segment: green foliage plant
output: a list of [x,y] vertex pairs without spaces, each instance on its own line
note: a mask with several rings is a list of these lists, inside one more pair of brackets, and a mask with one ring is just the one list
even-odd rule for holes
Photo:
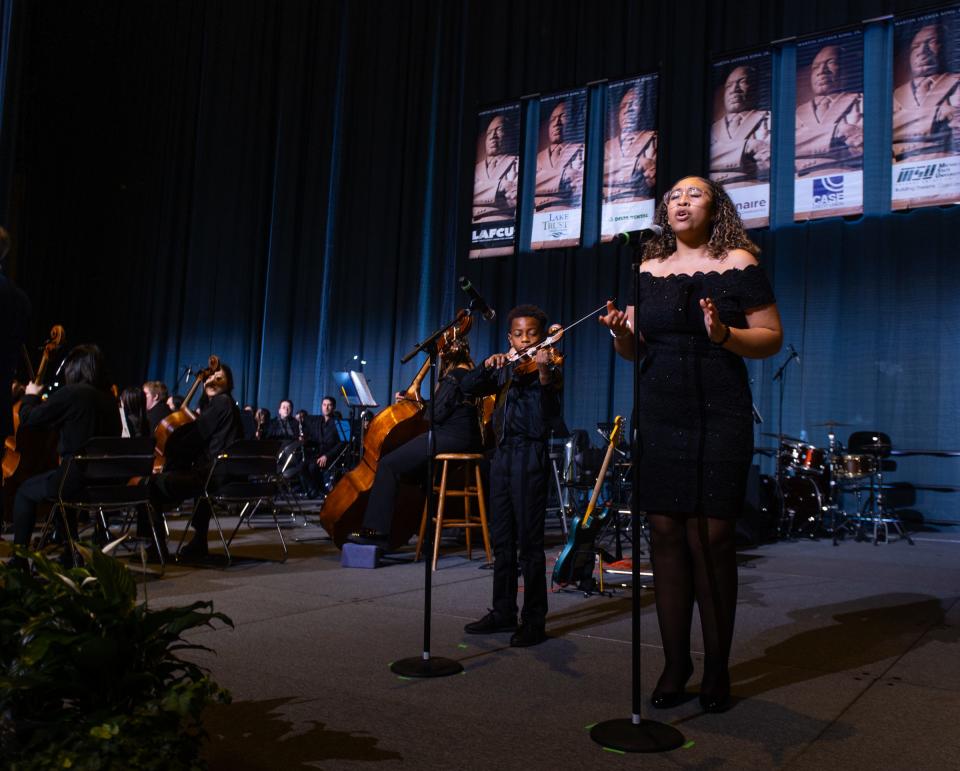
[[137,601],[136,583],[126,566],[95,548],[80,547],[86,567],[66,569],[40,554],[17,550],[18,556],[33,559],[34,573],[7,565],[0,566],[0,767],[14,771],[33,769],[74,769],[80,771],[132,769],[202,769],[200,750],[205,736],[199,716],[207,704],[229,702],[229,694],[214,683],[200,666],[180,658],[178,652],[211,649],[184,640],[183,633],[199,627],[215,627],[214,621],[233,627],[231,619],[213,611],[210,601],[154,610]]

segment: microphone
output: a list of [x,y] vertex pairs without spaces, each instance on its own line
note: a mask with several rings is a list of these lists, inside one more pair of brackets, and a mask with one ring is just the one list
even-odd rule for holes
[[648,226],[637,230],[621,232],[614,235],[613,242],[617,244],[639,246],[652,238],[661,236],[663,233],[663,228],[659,225],[652,223]]
[[187,383],[189,382],[191,377],[194,373],[192,367],[188,365],[185,370],[184,377],[184,382]]
[[486,302],[469,280],[465,276],[461,276],[459,280],[460,287],[471,299],[471,310],[477,311],[487,321],[491,321],[496,318],[496,313],[494,309],[490,308]]
[[788,349],[792,358],[796,358],[798,365],[801,364],[800,356],[798,352],[797,352],[792,344],[788,344]]

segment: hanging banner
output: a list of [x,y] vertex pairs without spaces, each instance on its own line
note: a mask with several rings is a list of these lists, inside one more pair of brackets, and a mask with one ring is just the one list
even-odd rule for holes
[[769,49],[716,61],[712,65],[713,120],[710,136],[710,179],[722,183],[733,201],[746,227],[761,227],[768,224],[770,211],[771,107],[772,58]]
[[892,206],[894,210],[949,203],[960,201],[960,8],[954,8],[894,21],[893,134]]
[[859,30],[821,36],[797,43],[794,215],[796,221],[863,213],[863,33]]
[[652,221],[655,208],[655,199],[658,136],[656,128],[658,75],[654,74],[609,83],[606,92],[604,146],[603,193],[601,219],[601,241],[609,241],[619,232],[638,230],[647,227]]
[[535,195],[531,245],[533,249],[578,246],[581,240],[582,200],[585,160],[586,116],[587,90],[583,88],[540,98],[540,119],[536,165]]
[[515,250],[519,172],[520,103],[516,102],[479,113],[473,197],[470,258],[513,254]]

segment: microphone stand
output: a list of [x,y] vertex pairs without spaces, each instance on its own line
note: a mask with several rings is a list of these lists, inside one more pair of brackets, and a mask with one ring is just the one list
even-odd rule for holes
[[[773,381],[779,381],[778,410],[778,445],[776,449],[776,464],[775,475],[779,505],[778,531],[782,534],[785,512],[785,504],[782,484],[783,476],[783,468],[782,449],[784,436],[783,429],[783,408],[787,368],[791,361],[797,356],[796,352],[791,352],[773,376]],[[788,530],[792,533],[792,522]]]
[[[435,528],[429,527],[435,513],[433,500],[435,439],[433,428],[435,397],[436,369],[439,353],[437,342],[448,330],[460,322],[462,317],[457,317],[414,346],[400,361],[405,364],[420,352],[425,352],[430,356],[429,379],[429,390],[430,398],[428,403],[429,423],[427,435],[428,440],[426,521],[428,525],[424,535],[424,594],[423,643],[421,655],[397,660],[390,664],[391,671],[400,676],[422,678],[443,677],[461,673],[463,669],[461,662],[448,658],[431,656],[432,561],[427,555],[432,554],[430,538]],[[476,301],[472,301],[468,313],[472,313]]]
[[[630,718],[612,719],[595,724],[590,730],[591,738],[600,745],[616,751],[653,753],[673,750],[683,745],[686,739],[679,730],[665,723],[643,719],[642,715],[641,616],[641,596],[642,586],[639,565],[639,551],[641,524],[637,497],[640,484],[639,465],[635,459],[632,467],[631,522],[633,536],[632,573],[632,646],[631,650],[632,676],[632,713]],[[634,409],[632,445],[635,450],[638,445],[636,415],[640,408],[640,340],[639,323],[634,322],[633,395]],[[633,304],[635,321],[640,304],[640,248],[634,251],[633,274]]]

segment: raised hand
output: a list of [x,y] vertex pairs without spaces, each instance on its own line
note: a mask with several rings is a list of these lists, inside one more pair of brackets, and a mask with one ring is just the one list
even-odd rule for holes
[[707,297],[698,301],[703,314],[705,330],[711,342],[719,344],[727,334],[727,326],[720,321],[719,312],[715,304],[711,298]]
[[613,301],[607,301],[607,313],[597,319],[599,322],[610,329],[617,338],[625,337],[631,335],[632,331],[627,312],[619,310],[615,305]]

